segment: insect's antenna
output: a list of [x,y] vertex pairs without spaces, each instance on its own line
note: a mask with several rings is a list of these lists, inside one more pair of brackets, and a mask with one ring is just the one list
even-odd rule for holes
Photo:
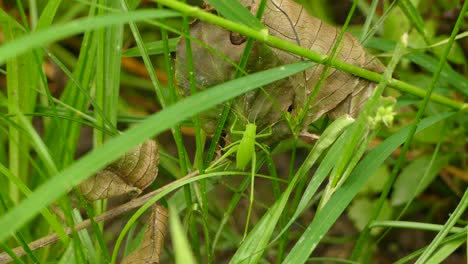
[[233,107],[232,106],[231,111],[236,117],[236,118],[243,119],[247,124],[249,121],[250,120],[243,115],[243,114]]

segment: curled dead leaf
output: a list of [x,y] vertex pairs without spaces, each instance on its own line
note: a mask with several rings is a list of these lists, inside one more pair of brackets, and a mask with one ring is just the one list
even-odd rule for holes
[[[284,113],[289,112],[292,120],[296,120],[306,104],[309,97],[316,87],[324,66],[319,65],[306,71],[269,85],[262,90],[257,90],[236,98],[233,105],[234,113],[230,118],[232,124],[233,115],[241,116],[239,124],[256,123],[258,130],[272,126],[272,142],[278,141],[291,133],[284,119]],[[189,35],[202,42],[191,42],[197,89],[201,90],[234,79],[237,70],[234,64],[239,62],[245,47],[245,42],[243,37],[219,27],[197,20],[191,26]],[[330,54],[340,32],[341,31],[307,14],[303,7],[292,0],[268,0],[262,21],[268,29],[270,34],[323,54]],[[313,102],[307,110],[307,115],[304,127],[326,114],[333,119],[345,114],[355,117],[361,112],[363,106],[376,84],[332,68]],[[285,64],[296,62],[303,59],[296,55],[255,42],[245,69],[249,74]],[[372,71],[383,72],[384,67],[375,57],[369,54],[351,34],[346,33],[340,42],[336,57],[340,60]],[[177,81],[183,95],[187,96],[190,92],[186,59],[186,43],[182,37],[177,49],[177,57],[175,63]],[[204,129],[209,133],[213,132],[222,109],[220,106],[201,115]],[[252,11],[257,10],[260,0],[240,0],[241,3]]]
[[166,208],[155,203],[152,207],[152,212],[149,220],[148,221],[148,225],[144,233],[143,239],[139,247],[134,251],[130,255],[126,256],[122,262],[124,264],[155,264],[160,263],[160,258],[162,251],[167,228],[168,216],[168,212]]
[[125,194],[139,194],[153,182],[157,176],[158,172],[159,156],[156,142],[153,140],[149,140],[130,151],[120,158],[95,175],[89,178],[79,185],[79,189],[85,198],[91,201],[113,197]]

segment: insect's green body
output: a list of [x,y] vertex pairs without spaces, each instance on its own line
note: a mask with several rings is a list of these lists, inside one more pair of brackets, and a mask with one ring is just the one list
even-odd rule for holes
[[237,151],[236,158],[236,165],[237,169],[242,170],[246,169],[245,168],[251,160],[253,155],[255,151],[256,133],[256,125],[252,123],[248,123],[250,124],[247,124],[241,140],[240,141]]

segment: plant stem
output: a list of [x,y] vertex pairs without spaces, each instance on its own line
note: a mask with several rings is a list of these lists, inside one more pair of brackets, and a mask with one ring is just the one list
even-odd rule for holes
[[[384,75],[367,70],[355,65],[349,64],[339,60],[335,59],[328,60],[329,56],[322,54],[316,52],[289,42],[274,36],[269,35],[267,31],[261,30],[259,31],[212,14],[204,11],[200,8],[191,6],[174,0],[157,0],[158,2],[182,13],[197,18],[206,22],[210,23],[255,39],[270,46],[284,50],[311,60],[318,63],[323,64],[374,82],[380,82]],[[423,98],[427,92],[423,89],[396,79],[390,79],[388,86],[413,95]],[[433,101],[448,106],[457,110],[468,111],[468,104],[459,102],[433,93],[430,98]]]

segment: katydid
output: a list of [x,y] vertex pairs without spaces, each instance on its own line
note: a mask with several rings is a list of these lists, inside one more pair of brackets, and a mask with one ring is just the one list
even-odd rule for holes
[[236,152],[236,169],[243,171],[251,161],[251,174],[250,203],[247,217],[245,230],[244,235],[245,239],[248,230],[248,226],[253,205],[254,197],[254,184],[256,164],[256,157],[255,146],[257,146],[263,150],[269,156],[269,150],[268,152],[267,147],[256,141],[256,139],[269,136],[271,135],[271,130],[265,133],[261,134],[257,134],[257,126],[253,123],[247,123],[244,131],[240,131],[234,130],[235,125],[237,121],[237,117],[230,129],[230,135],[240,135],[243,137],[241,139],[232,143],[225,148],[227,150],[222,157],[221,157],[210,167],[213,167],[221,161],[235,152]]

